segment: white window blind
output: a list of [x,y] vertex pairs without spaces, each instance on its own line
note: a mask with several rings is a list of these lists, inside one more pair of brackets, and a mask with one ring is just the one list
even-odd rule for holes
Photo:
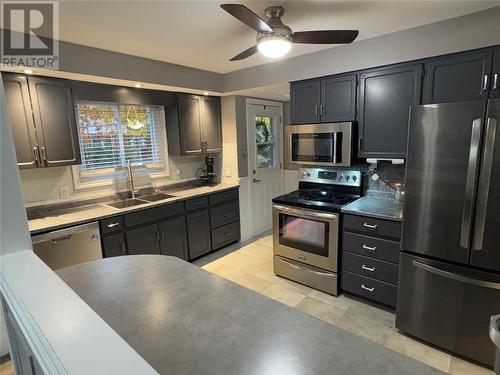
[[164,112],[164,108],[160,106],[80,102],[75,105],[79,129],[79,137],[82,161],[80,168],[81,173],[90,172],[107,172],[126,167],[128,160],[133,165],[162,168],[166,163],[166,128]]

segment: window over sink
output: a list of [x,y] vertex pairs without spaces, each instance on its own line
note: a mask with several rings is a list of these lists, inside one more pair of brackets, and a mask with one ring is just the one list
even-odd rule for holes
[[75,182],[75,188],[83,188],[111,184],[116,180],[125,177],[125,170],[129,161],[134,168],[134,175],[141,176],[159,177],[169,175],[166,131],[165,110],[163,106],[92,102],[76,102],[75,107],[82,163],[72,168]]

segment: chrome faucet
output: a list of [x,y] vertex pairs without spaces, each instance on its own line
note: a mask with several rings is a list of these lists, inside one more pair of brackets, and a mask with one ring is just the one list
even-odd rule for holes
[[128,180],[129,187],[131,198],[134,199],[136,198],[135,193],[136,193],[135,189],[133,176],[131,163],[129,159],[127,162]]

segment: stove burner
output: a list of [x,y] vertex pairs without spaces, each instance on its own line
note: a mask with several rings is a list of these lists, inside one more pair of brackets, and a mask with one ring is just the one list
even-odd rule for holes
[[298,198],[304,200],[311,201],[315,201],[334,204],[337,205],[343,205],[352,201],[352,198],[339,194],[335,194],[329,193],[325,191],[298,191]]

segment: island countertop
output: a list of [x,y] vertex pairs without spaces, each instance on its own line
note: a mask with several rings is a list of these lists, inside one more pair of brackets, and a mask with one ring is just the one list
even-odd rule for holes
[[132,347],[154,368],[161,374],[334,374],[399,374],[442,374],[441,372],[367,340],[353,335],[329,324],[231,282],[179,259],[166,256],[148,255],[113,257],[58,270],[58,275]]
[[347,205],[346,205],[341,208],[341,212],[345,213],[365,216],[402,222],[403,216],[403,203],[388,199],[378,198],[370,196],[364,196]]

